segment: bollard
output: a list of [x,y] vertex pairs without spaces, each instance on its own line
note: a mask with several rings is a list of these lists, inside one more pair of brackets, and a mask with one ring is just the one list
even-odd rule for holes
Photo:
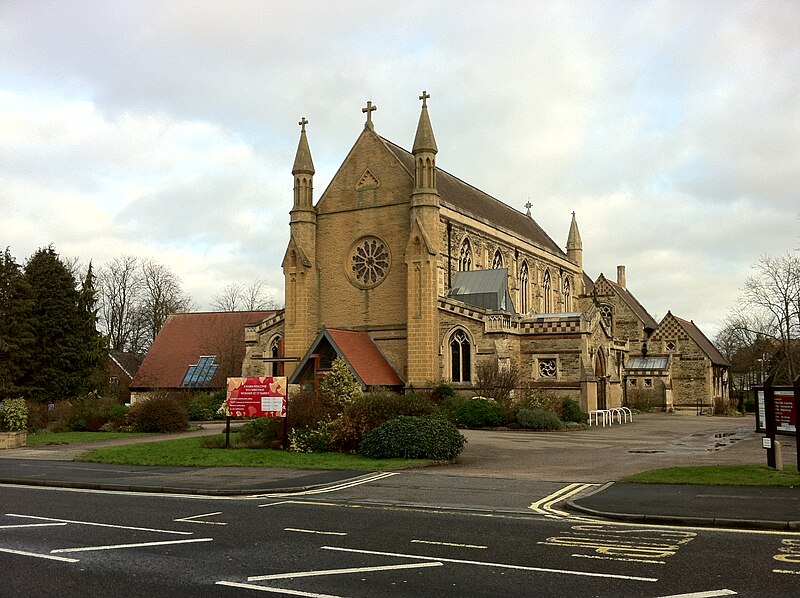
[[775,469],[779,472],[783,470],[783,465],[781,445],[780,441],[775,440],[774,444],[775,450]]

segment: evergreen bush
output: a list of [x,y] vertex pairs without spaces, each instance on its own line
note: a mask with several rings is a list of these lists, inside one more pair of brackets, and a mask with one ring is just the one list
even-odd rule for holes
[[158,432],[163,433],[185,431],[188,427],[188,416],[185,407],[173,398],[166,395],[157,395],[137,403],[131,408],[130,417],[133,429],[140,432]]
[[9,432],[18,432],[27,430],[27,419],[28,413],[26,400],[22,399],[6,399],[0,406],[0,431]]
[[247,422],[240,428],[239,433],[234,443],[237,448],[269,448],[273,446],[280,440],[282,432],[283,422],[283,418],[268,418],[264,417],[255,419]]
[[498,426],[501,422],[501,407],[497,402],[492,399],[483,397],[473,397],[465,402],[458,410],[457,419],[457,423],[463,426],[472,427]]
[[214,392],[204,392],[194,395],[190,400],[187,406],[187,413],[190,421],[208,421],[217,419],[221,419],[225,416],[219,414],[220,407],[225,401],[226,395],[226,391],[218,391]]
[[432,400],[435,404],[440,405],[456,396],[455,388],[447,381],[441,380],[432,387],[430,395]]
[[364,456],[377,459],[394,458],[408,458],[442,460],[453,460],[461,451],[466,440],[452,423],[438,416],[400,416],[385,423],[367,433],[361,443],[358,451]]
[[518,411],[517,418],[519,423],[523,428],[537,430],[561,430],[565,427],[563,423],[553,412],[541,409],[535,409],[523,408]]
[[361,395],[362,391],[360,386],[356,381],[351,373],[349,368],[341,358],[336,358],[332,363],[331,371],[327,373],[319,385],[318,393],[323,403],[332,407],[337,413],[341,413],[348,405],[352,404],[355,399]]
[[426,394],[414,392],[409,392],[402,395],[385,389],[378,389],[362,394],[346,407],[344,413],[334,421],[332,433],[332,443],[331,448],[345,452],[355,452],[366,433],[387,421],[401,415],[431,415],[436,412],[436,407]]
[[567,397],[563,399],[561,406],[561,419],[565,422],[584,423],[587,421],[588,415],[582,411],[579,403],[571,398]]

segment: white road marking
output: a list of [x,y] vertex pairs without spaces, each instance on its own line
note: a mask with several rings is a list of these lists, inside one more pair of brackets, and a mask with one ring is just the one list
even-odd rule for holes
[[425,562],[423,563],[417,563],[394,565],[325,570],[320,570],[258,576],[252,576],[247,578],[247,582],[307,577],[359,573],[407,569],[422,568],[443,566],[442,562]]
[[772,571],[773,573],[788,574],[800,575],[800,571],[790,570],[773,569]]
[[301,596],[309,598],[344,598],[339,596],[333,595],[305,592],[280,588],[275,588],[243,583],[223,581],[218,581],[215,585],[220,585],[239,588],[246,589],[297,596]]
[[53,518],[18,514],[6,513],[6,516],[11,517],[23,518],[48,521],[103,527],[140,531],[146,531],[182,535],[193,535],[193,532],[189,532],[169,530],[126,526],[111,524]]
[[269,507],[284,504],[292,504],[296,502],[297,501],[293,501],[287,500],[285,501],[280,501],[258,505],[257,506],[258,508]]
[[41,523],[39,524],[26,524],[4,525],[0,526],[0,529],[30,528],[39,527],[64,526],[68,523]]
[[294,528],[284,528],[284,531],[313,534],[326,535],[346,536],[348,534],[344,532],[321,531],[304,529]]
[[180,544],[188,543],[207,542],[213,541],[213,538],[197,538],[190,539],[167,541],[163,541],[139,543],[114,545],[108,545],[68,548],[51,550],[51,554],[95,551],[106,550],[131,548]]
[[4,548],[0,548],[0,552],[9,553],[24,556],[34,557],[39,558],[67,562],[79,562],[79,560],[65,557],[52,556],[48,554],[42,554],[29,552],[10,549]]
[[286,493],[278,493],[262,495],[260,496],[270,498],[292,497],[308,495],[321,494],[349,488],[367,483],[376,481],[400,474],[396,472],[382,472],[363,477],[357,478],[330,486],[298,492]]
[[200,524],[217,525],[229,525],[225,522],[207,521],[197,521],[197,519],[205,517],[214,516],[222,514],[222,512],[212,512],[214,513],[209,513],[192,516],[181,518],[174,519],[173,521],[178,522],[183,522]]
[[328,546],[322,546],[321,549],[326,550],[395,557],[446,562],[458,564],[463,564],[529,571],[591,577],[637,581],[657,582],[658,578],[631,576],[616,574],[607,574],[578,571],[526,566],[501,563],[454,559],[398,553],[365,550]]
[[424,544],[457,547],[479,549],[485,549],[489,547],[482,545],[463,544],[443,542],[412,539],[411,542]]
[[604,560],[608,560],[624,562],[632,562],[654,564],[666,564],[666,562],[662,561],[643,559],[630,558],[618,557],[612,557],[596,555],[575,554],[571,554],[571,557]]
[[722,590],[708,591],[666,596],[658,597],[661,598],[713,598],[721,596],[728,596],[737,595],[737,592],[726,589],[720,589]]

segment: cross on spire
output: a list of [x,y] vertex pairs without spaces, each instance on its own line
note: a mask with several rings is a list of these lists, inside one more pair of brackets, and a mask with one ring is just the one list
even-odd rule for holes
[[371,113],[376,110],[377,110],[377,106],[374,106],[371,101],[367,101],[367,106],[364,108],[362,108],[362,113],[366,113],[367,117],[367,122],[366,120],[365,126],[371,129],[375,128],[373,126]]
[[423,90],[422,95],[418,97],[423,103],[423,107],[426,107],[426,100],[431,97],[427,92]]
[[301,127],[301,132],[306,132],[305,125],[309,123],[309,122],[305,117],[301,117],[301,119],[298,123]]

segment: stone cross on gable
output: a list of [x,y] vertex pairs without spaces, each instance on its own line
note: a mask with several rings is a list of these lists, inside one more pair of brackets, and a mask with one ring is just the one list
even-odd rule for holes
[[528,216],[531,216],[531,210],[532,204],[529,200],[525,205],[526,209],[527,207],[527,211],[526,215]]
[[366,113],[367,117],[367,122],[366,120],[365,126],[371,129],[375,128],[373,126],[371,113],[376,110],[377,110],[377,106],[374,106],[370,100],[365,108],[362,108],[362,113]]
[[305,117],[301,117],[301,119],[298,123],[301,127],[301,132],[306,132],[305,125],[309,123],[309,122]]
[[425,91],[423,91],[421,96],[419,96],[419,98],[423,103],[423,107],[426,107],[426,100],[432,96]]

